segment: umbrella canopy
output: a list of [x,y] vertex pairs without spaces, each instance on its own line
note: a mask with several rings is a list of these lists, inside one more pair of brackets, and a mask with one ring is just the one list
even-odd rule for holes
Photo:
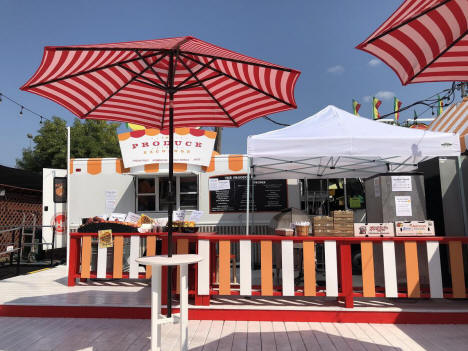
[[459,140],[455,134],[434,132],[389,125],[351,114],[334,106],[328,106],[316,114],[291,126],[258,135],[249,136],[247,144],[248,155],[253,158],[254,174],[257,179],[280,178],[314,178],[318,179],[333,178],[366,178],[379,173],[394,172],[406,172],[414,170],[419,162],[438,156],[458,156],[460,151]]
[[403,85],[411,83],[446,81],[468,81],[468,0],[406,0],[370,37],[356,47],[371,54],[380,59],[393,69],[400,79]]
[[173,120],[175,127],[217,126],[224,127],[237,127],[260,116],[295,108],[294,87],[300,72],[243,55],[208,43],[193,37],[188,36],[175,38],[96,45],[66,46],[51,46],[45,48],[41,64],[33,76],[21,89],[46,97],[60,104],[80,118],[85,118],[135,123],[143,126],[163,129],[169,126],[169,105],[172,94],[174,111]]

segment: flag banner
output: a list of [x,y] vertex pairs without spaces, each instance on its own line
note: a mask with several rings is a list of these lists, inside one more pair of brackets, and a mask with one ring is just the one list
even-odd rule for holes
[[358,113],[361,106],[362,105],[357,102],[357,101],[353,99],[352,102],[353,111],[354,115],[359,116],[359,113]]
[[414,121],[416,121],[418,117],[416,112],[417,111],[413,110],[414,114]]
[[400,112],[399,111],[401,107],[402,103],[398,98],[394,97],[394,111],[395,121],[397,121],[398,123],[399,117]]
[[[135,131],[118,134],[119,142],[121,150],[123,162],[126,168],[148,164],[161,163],[169,163],[169,136],[168,130],[148,129]],[[206,166],[210,163],[216,137],[216,132],[192,128],[175,128],[174,137],[174,162]]]
[[441,101],[439,94],[438,97],[438,101],[437,112],[437,116],[440,116],[443,112],[443,108],[444,104],[442,99]]
[[373,98],[373,110],[372,108],[373,119],[376,120],[380,118],[380,114],[378,110],[381,104],[381,102],[378,98],[374,97]]

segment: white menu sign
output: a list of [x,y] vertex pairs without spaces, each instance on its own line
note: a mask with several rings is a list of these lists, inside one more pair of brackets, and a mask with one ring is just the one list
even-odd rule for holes
[[396,216],[404,217],[408,217],[412,216],[411,197],[412,196],[395,196],[395,208]]
[[392,190],[393,192],[406,191],[412,191],[412,187],[411,176],[393,176],[391,177],[392,181]]

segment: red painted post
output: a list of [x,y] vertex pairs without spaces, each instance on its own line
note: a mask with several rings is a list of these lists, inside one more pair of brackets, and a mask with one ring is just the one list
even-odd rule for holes
[[75,276],[78,272],[80,264],[80,237],[70,237],[70,247],[68,261],[69,265],[68,278],[68,286],[75,286],[76,281],[75,280]]
[[344,296],[345,306],[347,308],[353,308],[354,304],[353,297],[352,274],[351,253],[351,247],[350,243],[343,242],[339,244],[339,263],[340,271],[341,289]]

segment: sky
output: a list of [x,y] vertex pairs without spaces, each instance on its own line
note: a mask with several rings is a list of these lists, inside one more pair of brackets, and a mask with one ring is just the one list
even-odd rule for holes
[[[0,92],[45,117],[60,116],[71,125],[76,117],[70,112],[52,101],[18,89],[34,74],[41,61],[44,45],[73,45],[143,40],[190,35],[240,53],[301,71],[295,92],[298,108],[269,116],[280,123],[293,124],[312,115],[328,105],[333,105],[351,112],[353,98],[362,104],[359,115],[371,118],[371,98],[376,95],[382,102],[380,114],[393,112],[393,96],[399,97],[404,106],[450,87],[451,83],[424,83],[402,86],[395,73],[386,65],[374,57],[355,48],[395,11],[404,0],[330,0],[326,1],[234,0],[163,1],[151,0],[126,1],[118,0],[80,0],[70,1],[2,0],[0,11]],[[40,127],[39,118],[25,110],[20,116],[20,107],[4,98],[0,105],[0,165],[14,167],[24,148],[31,146],[27,134],[36,135]],[[247,136],[267,132],[281,127],[261,118],[238,128],[224,128],[222,138],[222,153],[245,154]],[[401,113],[400,119],[413,118],[413,109]],[[426,108],[416,107],[417,114],[423,112]],[[423,117],[431,117],[430,109]],[[118,131],[123,132],[127,129],[122,126]]]

